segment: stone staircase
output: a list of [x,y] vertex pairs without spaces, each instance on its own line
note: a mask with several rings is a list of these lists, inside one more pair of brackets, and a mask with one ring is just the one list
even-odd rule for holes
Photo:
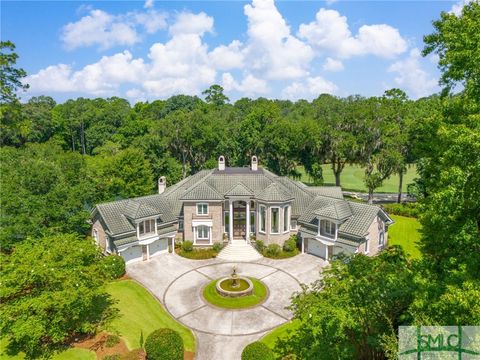
[[226,246],[222,250],[217,256],[218,259],[227,261],[240,262],[251,262],[259,260],[263,257],[253,246],[243,240],[234,240]]

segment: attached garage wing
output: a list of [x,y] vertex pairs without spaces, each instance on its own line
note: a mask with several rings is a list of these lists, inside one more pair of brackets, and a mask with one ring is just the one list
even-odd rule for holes
[[135,262],[140,261],[143,259],[142,251],[142,247],[140,246],[131,246],[124,250],[119,253],[124,259],[126,264],[127,263],[131,263]]
[[162,238],[148,245],[149,247],[149,252],[150,258],[157,255],[168,251],[168,239],[166,238]]

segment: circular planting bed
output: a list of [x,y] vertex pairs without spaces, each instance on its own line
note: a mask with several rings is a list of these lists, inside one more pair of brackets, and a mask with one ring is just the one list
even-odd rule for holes
[[[203,289],[203,297],[209,303],[218,307],[232,309],[239,309],[253,307],[263,302],[268,297],[268,288],[260,281],[253,278],[243,278],[239,279],[239,286],[234,289],[230,288],[224,280],[227,278],[221,278],[223,279],[218,279],[211,282]],[[231,297],[228,293],[233,292],[241,293],[241,296]],[[250,289],[250,283],[251,281],[252,289]],[[216,290],[220,287],[220,291]],[[252,293],[248,294],[249,290]],[[247,292],[244,294],[241,292]]]

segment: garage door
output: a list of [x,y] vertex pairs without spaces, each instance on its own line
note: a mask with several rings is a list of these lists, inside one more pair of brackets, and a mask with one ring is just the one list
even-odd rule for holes
[[156,241],[149,245],[149,251],[150,257],[152,257],[159,254],[167,251],[168,249],[168,239],[164,238],[166,239],[161,239]]
[[308,253],[318,256],[324,259],[325,259],[326,255],[326,245],[325,245],[320,242],[313,239],[308,239]]
[[141,261],[142,259],[142,250],[141,246],[132,246],[121,252],[120,253],[120,254],[124,259],[126,263],[136,262],[137,261]]

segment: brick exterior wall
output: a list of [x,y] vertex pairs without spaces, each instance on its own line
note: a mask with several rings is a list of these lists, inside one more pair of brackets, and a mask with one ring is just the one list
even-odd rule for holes
[[[223,242],[223,202],[208,202],[208,215],[196,215],[196,206],[197,202],[184,202],[184,232],[183,239],[193,241],[194,237],[192,223],[192,219],[201,219],[212,220],[212,242]],[[198,203],[202,203],[202,201],[198,201]]]
[[[266,233],[261,233],[258,231],[259,227],[258,225],[260,220],[259,213],[257,209],[257,219],[256,217],[257,225],[257,229],[256,238],[263,241],[267,245],[274,243],[283,246],[284,242],[289,238],[291,234],[294,234],[298,231],[291,231],[289,228],[289,232],[283,233],[282,228],[283,230],[283,213],[281,210],[279,215],[280,219],[279,224],[280,234],[270,234],[271,224],[271,215],[270,206],[266,205],[267,209],[266,210]],[[277,207],[276,205],[272,207]]]
[[[384,222],[377,216],[374,220],[369,227],[369,250],[368,255],[373,256],[386,247],[388,243],[388,232],[385,231],[385,237],[384,235],[385,241],[383,247],[379,248],[379,232],[378,228],[379,222]],[[365,243],[359,244],[358,251],[360,253],[365,253]]]
[[94,238],[93,234],[95,229],[97,231],[98,241],[99,246],[100,246],[105,253],[106,249],[106,240],[107,236],[105,232],[104,228],[100,220],[98,219],[93,223],[92,228],[92,230],[91,234],[92,238]]

